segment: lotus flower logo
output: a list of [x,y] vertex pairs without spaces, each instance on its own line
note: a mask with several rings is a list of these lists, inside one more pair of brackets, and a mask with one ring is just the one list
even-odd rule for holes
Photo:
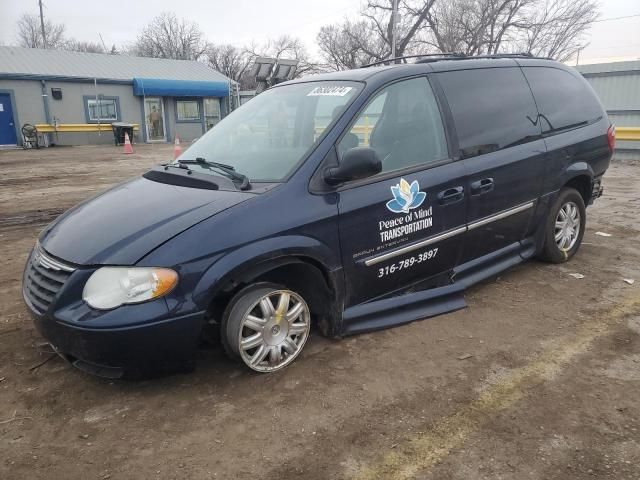
[[391,212],[398,213],[407,213],[412,209],[419,207],[424,201],[426,198],[426,193],[420,191],[418,182],[415,180],[410,184],[401,177],[399,184],[391,187],[391,191],[394,197],[394,198],[385,204]]

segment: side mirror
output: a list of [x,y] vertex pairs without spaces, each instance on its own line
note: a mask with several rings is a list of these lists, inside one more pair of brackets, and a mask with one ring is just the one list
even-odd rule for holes
[[382,165],[375,150],[369,147],[357,147],[349,149],[345,152],[338,166],[328,168],[325,172],[324,177],[325,182],[330,185],[337,185],[349,181],[365,178],[379,173],[382,169]]

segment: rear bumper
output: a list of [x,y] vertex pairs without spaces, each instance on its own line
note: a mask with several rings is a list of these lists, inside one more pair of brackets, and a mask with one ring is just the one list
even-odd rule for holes
[[203,312],[167,319],[161,321],[128,327],[110,328],[91,328],[66,324],[49,315],[38,316],[32,312],[35,325],[39,332],[61,356],[82,370],[92,374],[111,378],[147,376],[191,369],[193,365],[203,323]]

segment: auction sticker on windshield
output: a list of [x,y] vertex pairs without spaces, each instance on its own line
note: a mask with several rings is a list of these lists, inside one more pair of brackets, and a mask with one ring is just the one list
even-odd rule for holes
[[320,86],[315,88],[306,95],[309,96],[344,96],[351,91],[354,87],[338,86]]

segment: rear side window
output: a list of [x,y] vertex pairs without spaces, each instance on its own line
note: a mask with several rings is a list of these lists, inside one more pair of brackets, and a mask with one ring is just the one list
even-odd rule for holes
[[564,70],[546,67],[524,67],[523,71],[533,91],[540,114],[540,121],[543,133],[550,133],[587,124],[599,119],[603,114],[602,110],[594,95],[587,86],[585,81]]
[[382,173],[428,163],[447,158],[448,154],[445,132],[436,100],[427,79],[420,77],[394,83],[377,92],[358,116],[350,130],[342,139],[338,145],[339,158],[349,149],[360,146],[368,146],[375,149],[382,163]]
[[531,93],[520,68],[499,68],[453,71],[438,74],[453,115],[459,140],[459,144],[462,154],[466,158],[495,151],[536,139],[541,135],[537,122],[537,109]]

